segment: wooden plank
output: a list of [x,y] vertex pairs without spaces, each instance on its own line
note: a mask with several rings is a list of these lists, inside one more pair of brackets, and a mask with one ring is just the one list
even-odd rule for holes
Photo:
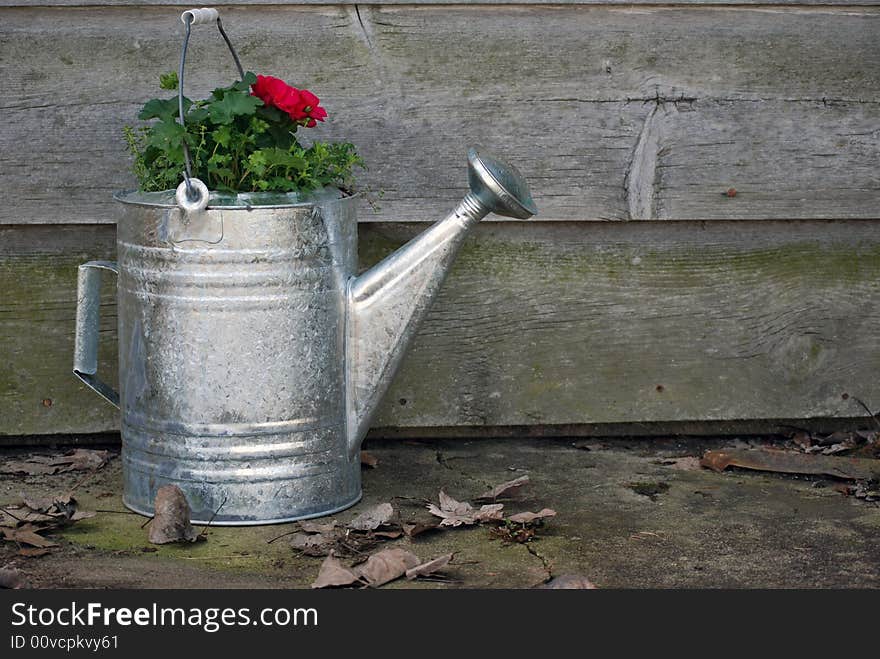
[[[537,6],[336,6],[234,7],[225,12],[227,26],[249,68],[281,76],[320,92],[332,119],[312,135],[355,141],[371,166],[362,182],[382,194],[379,213],[362,212],[363,221],[431,221],[457,201],[463,190],[463,154],[474,142],[514,159],[531,181],[543,221],[667,219],[729,220],[876,218],[880,193],[876,164],[880,156],[880,39],[880,12],[873,8],[748,8]],[[83,8],[0,9],[0,72],[6,82],[3,110],[7,128],[0,135],[0,185],[15,202],[0,208],[0,223],[113,222],[112,190],[133,185],[119,132],[144,99],[154,95],[157,74],[175,68],[180,36],[176,9],[113,7],[97,12]],[[216,34],[198,34],[192,46],[194,96],[230,78],[229,58]],[[737,197],[721,196],[733,186]]]
[[[721,222],[650,223],[502,222],[479,225],[464,250],[382,407],[375,426],[400,430],[478,427],[595,428],[602,424],[689,424],[746,420],[849,418],[863,415],[855,396],[875,408],[880,404],[880,333],[880,221]],[[14,435],[110,431],[116,428],[115,410],[76,382],[70,372],[77,264],[89,258],[112,257],[113,227],[17,226],[0,230],[0,348],[7,369],[0,378],[0,434]],[[420,229],[419,224],[365,224],[360,226],[362,265],[369,265]],[[101,368],[111,377],[115,368],[112,293],[106,291]]]
[[[115,252],[115,229],[108,226],[26,227],[0,227],[0,342],[0,359],[5,367],[0,379],[0,433],[16,435],[74,432],[95,433],[117,428],[117,410],[108,404],[96,404],[96,396],[72,376],[73,333],[75,317],[77,265],[93,259],[111,258]],[[116,310],[113,283],[109,282],[102,292],[99,365],[100,372],[107,382],[116,384]]]
[[[340,5],[366,5],[370,6],[399,5],[527,5],[625,5],[629,6],[673,4],[665,0],[374,0],[368,3],[360,3],[355,0],[338,0],[330,4],[326,0],[224,0],[221,7],[244,6],[301,6],[335,4]],[[0,0],[0,7],[124,7],[169,6],[184,8],[199,6],[190,0]],[[879,4],[880,0],[776,0],[770,4],[763,0],[679,0],[674,4],[689,5],[762,5],[785,6],[873,6]]]

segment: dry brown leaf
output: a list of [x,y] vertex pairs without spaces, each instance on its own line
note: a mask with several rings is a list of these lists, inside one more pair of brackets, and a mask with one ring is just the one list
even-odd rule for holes
[[18,550],[17,554],[24,557],[31,558],[35,558],[43,556],[47,554],[51,553],[51,549],[47,548],[23,547]]
[[431,521],[433,522],[426,522],[404,523],[402,527],[405,534],[410,538],[412,538],[429,531],[435,530],[439,527],[439,523]]
[[30,461],[10,460],[0,464],[0,473],[5,474],[49,475],[56,473],[57,469],[53,466],[44,462],[29,460]]
[[0,589],[17,589],[25,587],[25,582],[19,570],[4,568],[0,570]]
[[494,501],[503,496],[508,496],[518,492],[521,488],[530,483],[530,479],[527,474],[516,479],[501,484],[482,494],[475,499],[477,501]]
[[379,462],[378,458],[371,454],[366,451],[360,451],[360,457],[361,465],[366,466],[370,468],[375,468],[378,466]]
[[480,509],[475,510],[469,502],[460,502],[447,495],[442,489],[439,494],[440,507],[430,503],[427,508],[431,514],[441,518],[441,526],[449,526],[456,527],[462,525],[471,525],[481,521],[497,520],[502,519],[503,504],[482,505]]
[[84,519],[94,517],[97,513],[77,510],[77,502],[71,495],[67,494],[51,499],[40,500],[24,499],[22,504],[0,510],[0,527],[9,527],[13,528],[26,524],[32,525],[36,531],[47,531]]
[[811,447],[813,442],[810,433],[799,431],[794,433],[791,437],[792,441],[803,449],[807,449]]
[[447,566],[454,557],[454,553],[449,553],[422,564],[409,569],[405,573],[406,579],[412,580],[418,577],[431,575]]
[[191,513],[189,505],[181,489],[176,485],[166,485],[159,488],[155,499],[154,510],[154,516],[149,525],[149,541],[154,544],[162,544],[197,541],[200,537],[198,533],[192,526],[190,520]]
[[337,520],[331,520],[328,522],[317,522],[309,520],[300,521],[299,523],[301,530],[307,533],[313,534],[316,533],[324,534],[333,532],[337,526]]
[[84,449],[76,449],[64,456],[42,456],[38,455],[30,456],[23,460],[11,460],[0,464],[0,473],[14,474],[21,473],[32,475],[48,475],[73,471],[94,470],[102,467],[109,461],[110,455],[108,451]]
[[873,459],[815,455],[789,451],[766,449],[726,449],[706,451],[701,462],[702,466],[720,472],[730,466],[754,470],[782,473],[792,473],[827,476],[850,480],[863,480],[880,479],[880,461]]
[[473,513],[474,520],[478,522],[496,520],[501,520],[503,517],[503,504],[489,504],[481,506],[481,507]]
[[374,531],[372,534],[374,537],[388,539],[396,539],[402,537],[405,533],[401,530],[388,530],[386,531]]
[[332,550],[321,566],[316,580],[312,583],[311,588],[315,589],[331,587],[348,586],[360,582],[360,575],[355,572],[341,563]]
[[556,516],[556,511],[548,508],[545,508],[538,512],[525,512],[512,515],[506,519],[511,522],[527,524],[538,520]]
[[454,515],[458,515],[469,514],[473,509],[470,503],[466,502],[460,502],[447,495],[443,489],[439,493],[440,509]]
[[382,503],[367,510],[355,517],[348,525],[349,528],[362,531],[371,531],[390,523],[394,517],[395,513],[393,506],[389,503]]
[[370,586],[377,587],[394,580],[406,574],[408,570],[420,565],[420,559],[413,553],[401,548],[391,548],[376,553],[370,556],[366,562],[356,568],[357,572]]
[[4,509],[0,509],[0,527],[5,527],[14,528],[22,524],[27,523],[39,524],[44,523],[53,524],[57,521],[53,517],[45,514],[32,511],[22,506],[9,506]]
[[302,532],[297,532],[292,535],[290,541],[290,546],[310,556],[327,556],[336,544],[338,538],[335,533],[329,534],[313,534]]
[[14,542],[40,548],[54,547],[58,544],[37,534],[38,529],[29,524],[27,524],[15,529],[5,528],[0,529],[5,539]]
[[585,577],[580,575],[565,574],[556,577],[541,585],[537,586],[538,589],[596,589],[597,587]]

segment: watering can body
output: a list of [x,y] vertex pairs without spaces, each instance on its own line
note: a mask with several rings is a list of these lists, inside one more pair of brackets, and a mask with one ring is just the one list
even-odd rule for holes
[[[213,195],[206,209],[190,213],[174,203],[173,195],[162,193],[121,193],[117,229],[117,262],[92,262],[80,266],[74,373],[121,410],[125,506],[139,513],[151,515],[157,489],[166,484],[178,484],[190,503],[194,522],[236,525],[282,522],[330,514],[354,504],[361,496],[359,448],[372,417],[424,315],[440,287],[468,230],[490,211],[527,218],[534,210],[525,186],[510,194],[511,181],[498,181],[507,171],[475,171],[485,162],[471,152],[471,190],[453,212],[368,271],[357,276],[356,199],[328,189],[306,201],[257,194]],[[101,381],[96,372],[101,275],[117,273],[119,394]]]

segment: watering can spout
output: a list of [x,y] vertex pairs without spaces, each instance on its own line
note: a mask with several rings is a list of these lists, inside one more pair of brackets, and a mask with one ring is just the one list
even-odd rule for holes
[[469,180],[470,190],[449,215],[349,283],[346,343],[348,443],[351,458],[355,456],[369,428],[372,418],[427,310],[436,296],[466,235],[477,222],[491,212],[516,219],[527,219],[537,212],[525,180],[515,168],[491,157],[480,155],[473,147],[468,154]]

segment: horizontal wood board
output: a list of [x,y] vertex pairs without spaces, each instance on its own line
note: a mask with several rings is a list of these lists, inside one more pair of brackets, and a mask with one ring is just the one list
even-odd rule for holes
[[[357,2],[353,0],[337,0],[333,3],[326,0],[225,0],[222,4],[211,5],[221,9],[242,6],[252,7],[275,6],[358,5],[362,7],[391,5],[424,6],[439,5],[443,6],[508,5],[554,5],[559,6],[582,5],[625,5],[630,6],[653,5],[746,5],[811,7],[834,6],[876,6],[879,0],[776,0],[772,3],[765,0],[679,0],[672,2],[665,0],[377,0],[367,3]],[[189,0],[0,0],[0,7],[139,7],[152,6],[175,7],[181,10],[198,6]]]
[[[559,427],[575,424],[638,424],[769,419],[851,418],[863,415],[854,398],[880,406],[880,332],[880,223],[857,221],[756,222],[594,223],[492,223],[479,225],[467,243],[385,401],[375,425],[398,430],[484,426]],[[70,372],[74,322],[76,266],[87,259],[113,257],[113,226],[16,226],[0,229],[0,357],[6,366],[0,380],[0,435],[102,432],[117,428],[116,411],[76,381]],[[420,230],[419,224],[374,223],[360,226],[362,264],[367,266]],[[103,294],[101,370],[112,381],[115,367],[115,308],[111,284]]]
[[[290,6],[224,7],[225,23],[248,69],[277,75],[319,92],[332,118],[309,136],[355,141],[370,166],[362,183],[378,197],[378,213],[363,205],[362,222],[432,221],[454,204],[465,190],[464,153],[474,142],[515,162],[530,180],[542,221],[852,219],[877,218],[880,204],[880,14],[875,8],[693,7],[626,7],[575,5],[348,5]],[[0,75],[4,81],[0,138],[0,183],[8,201],[0,209],[0,223],[113,223],[112,191],[133,185],[120,132],[144,100],[156,94],[158,73],[175,69],[181,35],[177,7],[0,8]],[[187,94],[198,95],[233,76],[229,58],[215,31],[199,29],[193,41]]]

